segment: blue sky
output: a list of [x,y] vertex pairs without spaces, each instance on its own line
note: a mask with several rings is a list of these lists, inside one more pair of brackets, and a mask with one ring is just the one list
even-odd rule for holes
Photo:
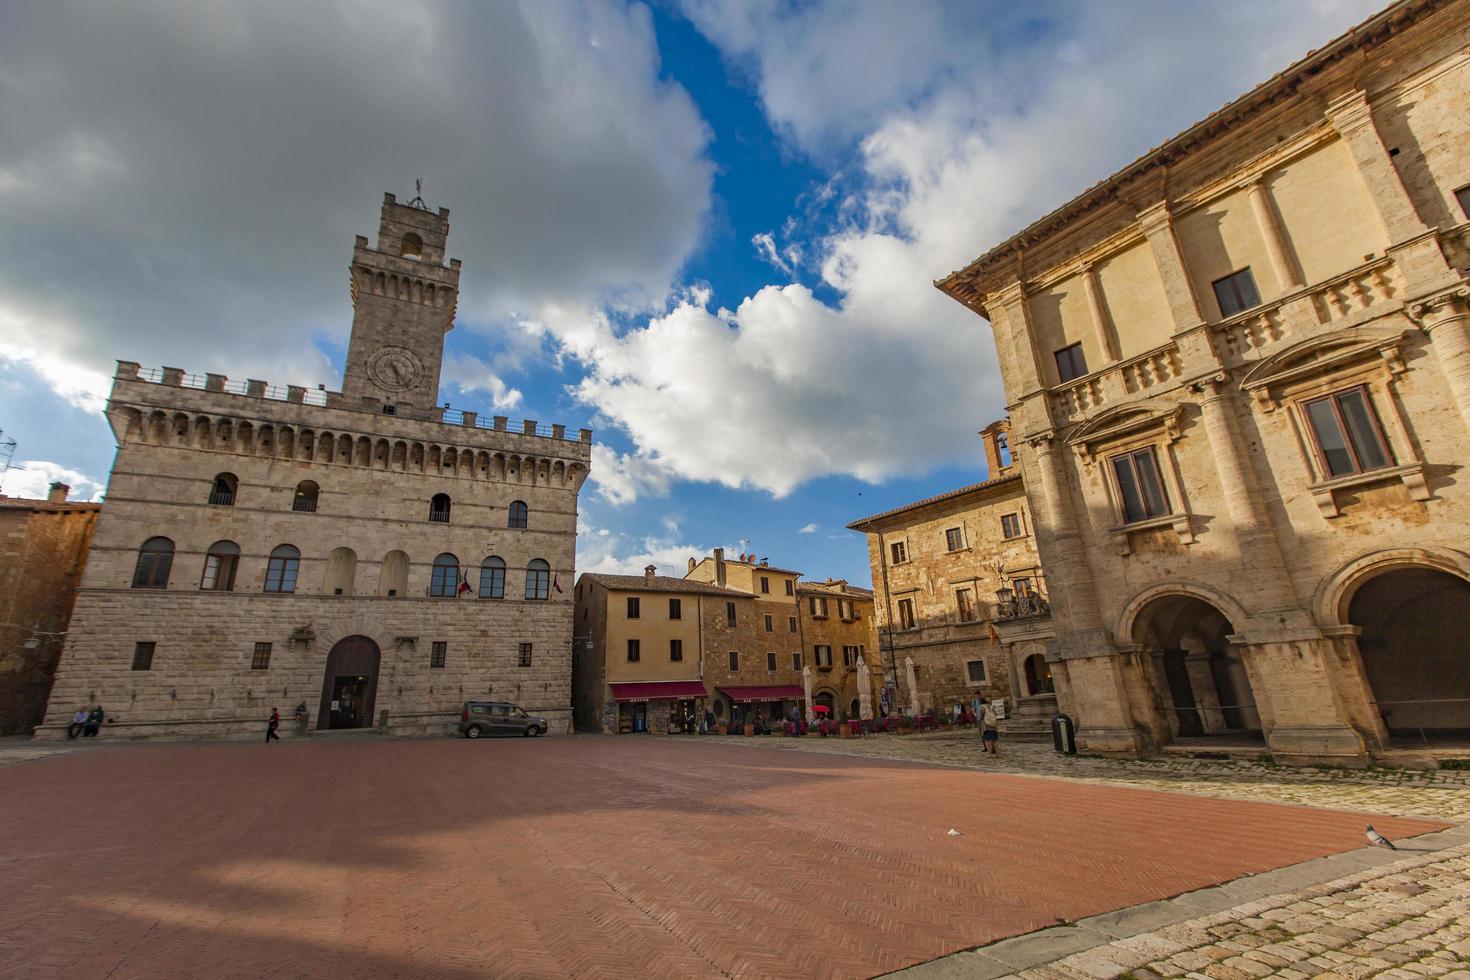
[[847,521],[984,478],[976,431],[1004,412],[988,327],[929,283],[1374,11],[1366,0],[1037,2],[690,0],[686,2],[354,3],[324,11],[268,0],[249,4],[15,4],[0,8],[0,378],[0,429],[20,444],[4,492],[34,494],[59,477],[90,497],[104,486],[114,446],[100,412],[114,358],[335,388],[351,316],[343,272],[355,233],[372,235],[383,190],[407,197],[419,176],[430,204],[452,208],[450,253],[464,260],[459,320],[448,340],[443,399],[460,407],[597,429],[595,477],[583,490],[579,569],[636,570],[652,560],[670,574],[712,547],[752,551],[810,575],[869,582],[865,545]]

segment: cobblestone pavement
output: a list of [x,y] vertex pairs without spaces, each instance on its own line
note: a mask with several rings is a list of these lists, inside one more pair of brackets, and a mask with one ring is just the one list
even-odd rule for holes
[[[1407,858],[1390,865],[1259,900],[1079,952],[1038,967],[1000,974],[1013,980],[1098,980],[1127,977],[1133,980],[1185,977],[1197,980],[1239,980],[1262,977],[1333,980],[1379,977],[1419,980],[1426,977],[1470,978],[1470,844]],[[994,970],[967,971],[963,962],[953,962],[930,976],[995,977]]]
[[[1359,847],[1364,818],[1338,812],[865,759],[763,751],[691,738],[482,739],[104,745],[0,770],[0,977],[384,977],[871,976],[1038,929]],[[1373,821],[1390,836],[1407,838],[1445,825],[1391,815]]]
[[1172,758],[1160,760],[1126,760],[1059,755],[1049,743],[1007,740],[998,756],[985,756],[973,733],[943,733],[843,739],[829,737],[724,739],[718,740],[767,749],[812,752],[971,767],[990,772],[1021,773],[1226,798],[1259,800],[1378,813],[1428,816],[1457,822],[1470,821],[1470,771],[1389,769],[1352,770],[1287,767],[1260,763]]

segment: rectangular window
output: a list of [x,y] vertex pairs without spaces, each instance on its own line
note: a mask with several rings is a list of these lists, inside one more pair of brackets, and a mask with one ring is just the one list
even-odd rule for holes
[[819,670],[824,669],[830,669],[832,665],[832,654],[830,645],[814,645],[814,663]]
[[784,580],[785,588],[785,594],[790,595],[794,595],[794,582],[789,579]]
[[268,669],[273,645],[269,642],[255,642],[253,650],[251,664],[251,670],[263,670]]
[[1032,580],[1028,577],[1019,577],[1011,580],[1010,585],[1014,593],[1018,597],[1031,595],[1033,591]]
[[973,660],[966,663],[967,674],[969,683],[978,684],[985,682],[987,676],[985,663],[981,660]]
[[668,615],[670,620],[680,620],[682,617],[682,606],[680,598],[670,598],[669,603],[669,611]]
[[156,646],[156,643],[152,641],[141,641],[135,643],[132,670],[150,670]]
[[1117,483],[1125,524],[1170,514],[1169,503],[1163,485],[1155,451],[1151,446],[1111,458]]
[[1067,346],[1054,352],[1060,382],[1065,383],[1083,376],[1088,373],[1081,342]]
[[207,554],[200,589],[208,591],[232,591],[239,557],[237,546],[228,545],[234,551],[227,551],[219,545],[215,545]]
[[811,615],[815,618],[827,618],[828,614],[828,602],[826,598],[822,597],[811,596],[809,599],[809,608]]
[[730,626],[737,626],[737,621],[736,606],[734,602],[727,602],[727,624]]
[[789,632],[794,634],[798,632],[798,618],[793,616],[788,618],[788,624]]
[[431,657],[430,668],[445,668],[447,649],[447,642],[443,641],[436,641],[431,644]]
[[767,657],[768,671],[773,672],[777,670],[777,654],[774,652],[768,652]]
[[843,646],[843,660],[844,666],[851,667],[855,667],[859,656],[860,647],[853,645]]
[[902,564],[907,561],[906,542],[893,542],[890,547],[892,564]]
[[914,608],[912,599],[901,599],[898,601],[899,623],[900,629],[905,630],[913,629],[915,626]]
[[732,672],[738,672],[740,668],[739,665],[739,653],[736,651],[730,651],[728,655],[729,665],[729,670]]
[[518,664],[521,667],[530,667],[532,663],[533,644],[529,643],[519,643]]
[[1001,519],[1003,535],[1004,539],[1010,539],[1020,537],[1024,534],[1020,513],[1004,514]]
[[640,599],[637,597],[628,597],[626,602],[627,608],[627,619],[636,619],[640,618]]
[[1305,403],[1304,407],[1312,430],[1320,462],[1327,477],[1339,477],[1392,465],[1392,460],[1366,388],[1359,386]]
[[774,620],[772,614],[767,614],[763,616],[764,624],[764,628],[765,632],[774,632]]
[[670,658],[671,662],[681,662],[683,659],[682,639],[670,639]]
[[629,639],[627,642],[627,658],[628,662],[639,662],[641,659],[641,649],[640,640],[636,639]]
[[1470,185],[1460,188],[1454,192],[1458,203],[1462,210],[1462,213],[1468,218],[1470,218]]
[[965,532],[956,527],[953,527],[944,532],[944,546],[951,551],[958,551],[965,546]]
[[968,588],[956,589],[956,602],[959,621],[963,623],[975,622],[976,618],[976,610],[972,590]]
[[770,582],[768,576],[760,576],[760,587],[762,593],[767,594],[770,592]]
[[1217,280],[1212,284],[1222,317],[1229,317],[1244,310],[1259,305],[1261,301],[1250,268],[1243,269]]
[[793,670],[799,671],[803,669],[802,660],[802,654],[799,652],[794,652],[792,655]]

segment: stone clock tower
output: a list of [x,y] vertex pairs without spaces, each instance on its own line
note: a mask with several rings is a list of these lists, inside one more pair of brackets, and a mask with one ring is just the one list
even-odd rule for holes
[[427,417],[437,402],[445,333],[452,329],[457,301],[460,260],[444,261],[450,210],[430,211],[419,197],[409,204],[398,204],[393,194],[385,194],[376,247],[358,235],[350,270],[354,315],[342,390],[345,405],[355,409],[420,418]]

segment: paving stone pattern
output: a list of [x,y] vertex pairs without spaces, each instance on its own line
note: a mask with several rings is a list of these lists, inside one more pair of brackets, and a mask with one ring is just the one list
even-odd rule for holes
[[1004,741],[1000,756],[984,756],[974,733],[955,732],[906,736],[882,735],[858,739],[816,738],[752,738],[744,741],[760,748],[824,753],[971,767],[990,772],[1022,773],[1227,798],[1260,800],[1379,813],[1428,816],[1459,822],[1470,820],[1470,770],[1377,769],[1361,770],[1288,767],[1253,762],[1172,758],[1160,760],[1127,760],[1057,754],[1048,742]]
[[[0,769],[0,977],[385,977],[872,976],[1024,932],[1358,847],[1364,820],[1355,814],[866,759],[757,751],[700,738],[303,741],[270,746],[235,743],[108,744]],[[1430,821],[1385,816],[1374,823],[1396,838],[1444,827]]]

